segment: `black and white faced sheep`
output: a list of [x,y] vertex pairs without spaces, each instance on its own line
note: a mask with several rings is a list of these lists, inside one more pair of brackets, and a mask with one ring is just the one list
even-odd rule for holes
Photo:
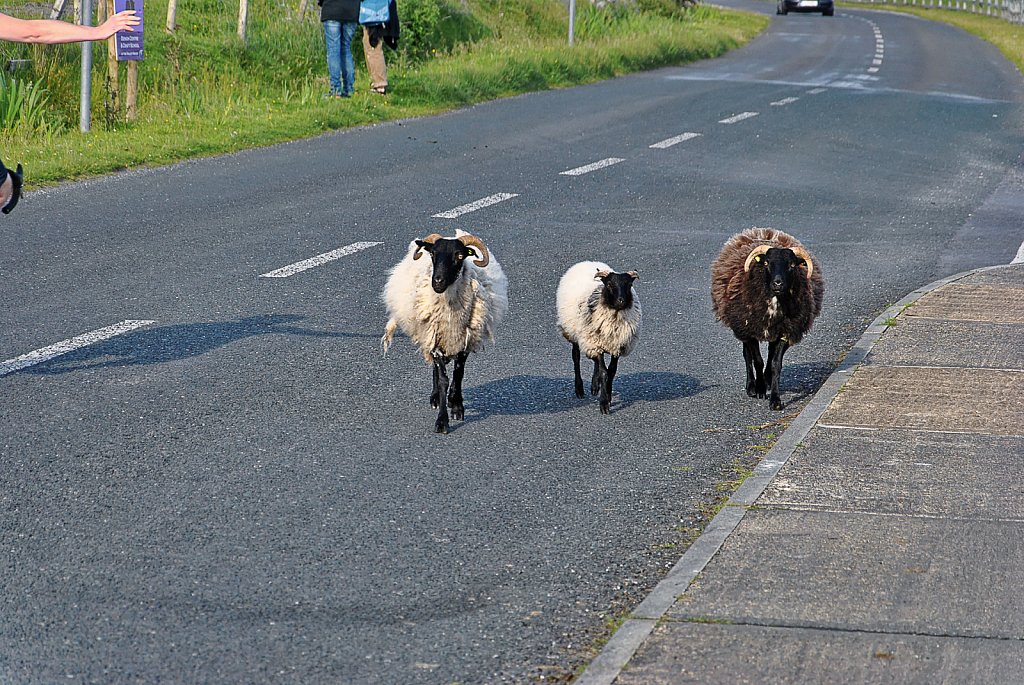
[[[751,228],[733,236],[726,242],[711,268],[711,294],[715,317],[729,328],[742,343],[746,370],[746,392],[751,397],[764,398],[768,392],[770,409],[778,410],[783,408],[778,388],[784,353],[789,347],[800,342],[821,310],[824,293],[824,282],[820,267],[796,238],[784,232],[768,228]],[[760,351],[760,342],[768,342],[768,358],[765,366]]]
[[[638,276],[636,272],[616,273],[608,265],[601,262],[588,261],[575,264],[561,277],[556,296],[558,326],[563,336],[571,343],[575,377],[575,395],[580,398],[585,397],[580,367],[581,352],[595,363],[591,384],[591,394],[600,394],[600,409],[603,414],[610,413],[611,393],[619,358],[629,354],[636,344],[641,323],[642,309],[633,285]],[[605,366],[604,354],[610,355],[610,362]]]
[[[434,234],[410,243],[405,258],[392,269],[382,294],[389,316],[382,342],[385,354],[391,344],[396,328],[400,328],[418,346],[426,361],[433,364],[433,387],[430,399],[431,406],[440,409],[434,426],[437,433],[447,433],[449,429],[449,409],[452,419],[462,420],[464,416],[462,382],[468,353],[482,350],[486,342],[493,341],[495,327],[508,311],[507,280],[499,264],[480,238],[457,230],[454,239]],[[450,385],[447,372],[448,361],[454,361],[453,376]],[[421,259],[425,251],[430,259]]]

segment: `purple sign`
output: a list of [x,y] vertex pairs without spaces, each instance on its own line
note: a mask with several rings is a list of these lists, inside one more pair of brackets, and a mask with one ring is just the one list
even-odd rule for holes
[[115,13],[127,10],[134,10],[141,22],[132,30],[123,30],[115,34],[116,57],[117,61],[134,60],[142,60],[144,55],[143,44],[143,0],[114,0],[114,7]]

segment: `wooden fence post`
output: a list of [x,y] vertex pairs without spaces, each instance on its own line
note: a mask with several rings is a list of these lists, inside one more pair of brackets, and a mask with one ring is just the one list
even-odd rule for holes
[[176,10],[177,0],[168,0],[168,5],[166,27],[167,32],[174,34],[176,28]]
[[248,11],[248,0],[239,0],[238,36],[240,40],[244,43],[246,42]]
[[[116,36],[111,36],[107,41],[107,78],[108,82],[107,87],[112,103],[112,107],[115,114],[120,111],[119,63],[116,58]],[[109,15],[114,14],[114,0],[101,0],[100,6],[105,8],[105,12]]]
[[130,60],[127,65],[126,94],[125,100],[126,102],[126,121],[133,122],[137,120],[138,116],[137,108],[138,90],[138,60]]

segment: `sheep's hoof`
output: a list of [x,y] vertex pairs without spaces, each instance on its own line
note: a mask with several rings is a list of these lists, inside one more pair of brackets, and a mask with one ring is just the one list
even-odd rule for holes
[[582,381],[577,381],[575,385],[575,396],[581,399],[585,397],[584,387]]
[[769,403],[770,409],[775,410],[782,410],[784,407],[784,405],[780,398],[770,398]]
[[464,405],[460,402],[454,402],[450,400],[449,403],[449,411],[451,419],[461,421],[464,419]]
[[449,424],[447,420],[438,419],[435,424],[435,433],[443,434],[447,434],[449,431]]
[[600,403],[600,407],[601,413],[607,415],[611,413],[610,408],[610,403],[603,400]]
[[602,382],[600,381],[593,381],[591,388],[591,395],[595,396],[600,394]]
[[438,392],[434,392],[430,397],[430,406],[436,410],[439,406],[440,402],[440,395]]

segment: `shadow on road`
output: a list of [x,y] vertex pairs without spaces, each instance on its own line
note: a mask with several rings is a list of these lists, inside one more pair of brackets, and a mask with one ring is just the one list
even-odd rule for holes
[[332,338],[378,338],[377,334],[347,333],[312,329],[292,325],[305,317],[297,315],[274,314],[246,317],[233,321],[179,324],[138,329],[115,338],[70,352],[47,362],[20,371],[42,375],[60,374],[90,369],[160,364],[199,356],[243,339],[269,334]]
[[[573,392],[573,382],[570,376],[556,378],[528,375],[517,375],[464,390],[468,422],[501,414],[516,416],[560,412],[578,409],[589,401],[596,402],[596,398],[578,399]],[[709,388],[698,379],[689,375],[671,372],[639,372],[616,377],[614,388],[618,401],[613,404],[613,410],[627,408],[637,403],[669,401],[693,396]],[[584,384],[589,391],[590,379],[587,374]]]

